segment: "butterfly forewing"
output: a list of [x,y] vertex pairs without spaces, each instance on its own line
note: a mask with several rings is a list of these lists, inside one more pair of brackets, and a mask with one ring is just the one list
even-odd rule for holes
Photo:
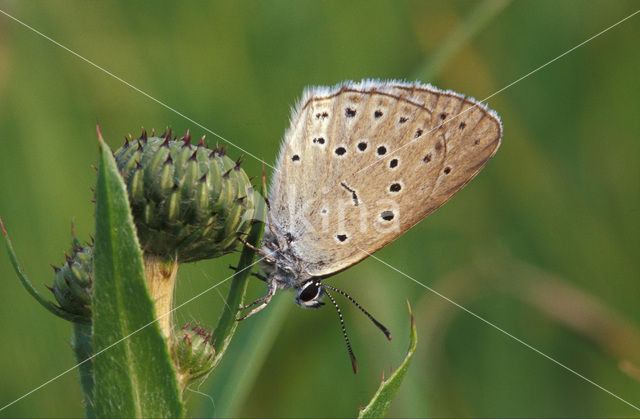
[[395,239],[440,206],[472,179],[493,155],[500,144],[501,126],[497,115],[476,102],[451,92],[444,92],[429,86],[370,82],[340,86],[334,90],[310,91],[292,117],[291,126],[285,137],[270,195],[272,220],[279,234],[288,236],[291,250],[302,262],[307,273],[314,276],[326,276],[351,266]]

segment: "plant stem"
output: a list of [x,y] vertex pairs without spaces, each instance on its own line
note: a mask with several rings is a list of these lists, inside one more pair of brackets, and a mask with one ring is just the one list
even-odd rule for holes
[[242,412],[242,408],[251,402],[249,398],[272,347],[282,327],[292,305],[288,299],[282,299],[275,298],[269,305],[270,311],[269,315],[260,316],[245,326],[235,339],[231,351],[226,355],[227,360],[216,372],[217,377],[234,377],[233,380],[214,379],[204,393],[209,394],[216,394],[216,407],[205,402],[195,416],[200,417],[239,417]]
[[[255,256],[255,250],[245,246],[242,251],[236,272],[233,277],[230,289],[223,307],[223,311],[219,319],[213,334],[214,346],[216,352],[214,364],[214,368],[221,360],[234,334],[238,324],[236,320],[237,308],[242,304],[247,287],[248,279]],[[256,247],[260,244],[264,226],[263,222],[255,222],[246,241]]]
[[94,385],[93,365],[92,360],[84,361],[93,355],[93,346],[91,340],[92,329],[91,325],[80,323],[73,323],[71,338],[71,343],[76,361],[79,365],[78,369],[79,373],[80,383],[82,388],[86,417],[89,418],[95,418],[94,403]]
[[166,339],[170,338],[172,331],[172,320],[173,316],[170,313],[172,309],[174,289],[177,275],[178,263],[176,259],[170,260],[165,259],[158,256],[145,253],[143,257],[144,261],[146,281],[148,290],[155,307],[155,313],[159,325]]
[[[255,250],[245,245],[242,251],[222,312],[212,336],[216,353],[213,368],[218,365],[224,354],[235,332],[238,322],[236,321],[237,309],[243,302],[247,287],[249,274],[250,274],[255,256]],[[247,237],[246,242],[256,248],[260,245],[264,228],[264,222],[261,221],[266,219],[267,208],[264,198],[266,195],[266,181],[263,167],[262,186],[262,196],[256,191],[256,205],[253,224]]]

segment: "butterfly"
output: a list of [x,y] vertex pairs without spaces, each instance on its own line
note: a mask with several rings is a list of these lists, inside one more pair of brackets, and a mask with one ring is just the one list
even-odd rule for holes
[[260,252],[268,290],[266,295],[241,309],[253,308],[242,320],[263,309],[279,288],[296,290],[295,302],[302,307],[317,308],[326,294],[337,309],[354,370],[358,368],[346,332],[340,310],[329,290],[342,294],[362,311],[391,339],[390,332],[345,292],[326,284],[324,280],[356,264],[391,242],[442,205],[474,178],[496,152],[501,142],[502,126],[498,115],[479,102],[454,92],[440,90],[430,85],[393,81],[364,80],[358,83],[345,82],[333,87],[312,87],[305,89],[301,100],[292,111],[289,129],[285,133],[269,193],[268,217]]

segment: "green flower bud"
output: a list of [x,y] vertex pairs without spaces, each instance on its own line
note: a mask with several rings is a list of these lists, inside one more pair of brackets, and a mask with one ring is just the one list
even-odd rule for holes
[[214,343],[211,339],[212,332],[207,333],[206,329],[198,325],[192,326],[188,322],[183,328],[173,334],[170,345],[170,349],[175,368],[178,374],[180,384],[183,390],[191,383],[197,379],[204,376],[213,369],[215,356]]
[[52,292],[61,309],[73,315],[80,316],[88,322],[91,322],[91,296],[93,281],[93,249],[92,245],[87,244],[83,246],[77,238],[73,235],[72,242],[71,257],[65,253],[66,261],[60,268],[52,265],[55,275],[52,287],[48,287]]
[[179,139],[171,138],[171,131],[159,137],[147,137],[145,130],[138,140],[128,139],[114,154],[128,189],[131,208],[143,252],[169,259],[177,259],[182,263],[217,257],[234,250],[238,243],[238,237],[248,234],[255,208],[255,200],[253,188],[248,177],[240,167],[241,159],[235,162],[226,156],[224,147],[211,150],[204,146],[204,138],[196,145],[192,145],[189,132]]

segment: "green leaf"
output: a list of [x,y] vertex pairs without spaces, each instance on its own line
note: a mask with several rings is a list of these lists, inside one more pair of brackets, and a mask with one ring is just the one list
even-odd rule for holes
[[410,342],[408,352],[404,360],[400,366],[387,380],[383,380],[380,386],[367,406],[360,409],[358,418],[381,418],[385,416],[401,385],[405,376],[417,345],[417,336],[414,318],[409,304],[409,310],[411,317]]
[[165,340],[155,319],[154,308],[146,286],[143,261],[129,207],[127,192],[110,150],[98,131],[100,155],[96,195],[96,220],[94,266],[93,324],[94,328],[93,342],[96,355],[94,359],[95,383],[95,412],[98,417],[183,417],[183,407],[175,372],[172,365]]

